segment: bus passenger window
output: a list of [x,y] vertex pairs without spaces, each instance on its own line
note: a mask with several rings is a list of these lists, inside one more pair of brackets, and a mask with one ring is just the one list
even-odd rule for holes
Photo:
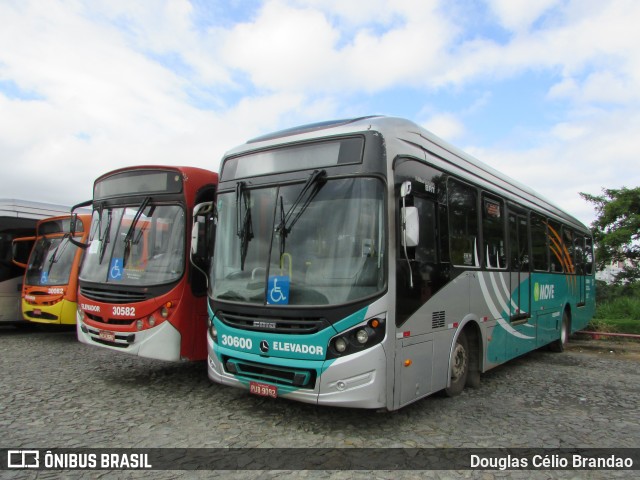
[[506,268],[505,240],[504,215],[504,211],[503,202],[500,200],[484,197],[482,205],[483,250],[485,257],[484,262],[485,268],[496,269],[502,269]]
[[585,270],[586,275],[593,275],[593,265],[594,259],[593,254],[592,239],[589,237],[585,237],[585,263],[586,261]]
[[564,270],[565,257],[564,259],[562,240],[560,233],[560,224],[550,221],[548,224],[548,232],[550,256],[551,262],[550,264],[552,272],[562,273]]
[[543,218],[535,214],[531,214],[531,233],[532,249],[533,269],[536,271],[549,271],[549,252],[547,232],[546,222]]
[[472,187],[453,180],[449,180],[448,187],[449,225],[450,251],[451,261],[454,265],[463,266],[478,266],[478,262],[476,256],[477,248],[478,226],[477,203],[477,191]]

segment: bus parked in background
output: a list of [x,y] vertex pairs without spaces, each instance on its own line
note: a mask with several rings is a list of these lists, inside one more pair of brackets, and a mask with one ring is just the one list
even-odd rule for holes
[[[84,251],[71,242],[69,233],[71,216],[66,215],[38,221],[34,246],[29,257],[24,278],[22,293],[22,313],[25,320],[43,324],[75,325],[77,305],[77,278]],[[76,240],[86,242],[90,228],[91,215],[84,214],[76,216]]]
[[211,202],[214,198],[218,178],[216,173],[193,167],[137,166],[111,171],[95,180],[92,201],[76,206],[92,205],[93,217],[79,280],[77,331],[79,340],[84,343],[144,357],[172,361],[181,359],[198,360],[206,358],[206,275],[187,260],[191,246],[191,213],[196,203]]
[[15,199],[0,199],[0,323],[24,323],[20,310],[22,286],[25,265],[28,259],[35,240],[37,222],[41,219],[61,214],[68,213],[68,207],[53,204]]
[[314,404],[394,410],[440,390],[455,396],[466,386],[478,386],[481,372],[546,344],[562,351],[570,333],[585,328],[594,311],[595,290],[592,237],[588,228],[541,196],[450,145],[412,122],[396,118],[367,117],[305,126],[257,138],[228,152],[222,160],[216,206],[217,226],[209,279],[208,375],[213,381],[246,389],[253,394],[293,399]]

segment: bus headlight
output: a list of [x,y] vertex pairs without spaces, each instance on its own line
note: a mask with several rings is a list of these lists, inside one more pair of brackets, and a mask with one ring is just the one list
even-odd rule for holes
[[215,325],[211,324],[209,328],[209,332],[211,337],[213,341],[217,343],[218,335],[217,329],[216,329]]
[[367,322],[340,334],[339,336],[335,337],[330,341],[326,359],[336,358],[355,353],[369,348],[382,342],[385,336],[385,317],[377,317],[367,321]]
[[154,326],[156,321],[154,316],[152,315],[150,315],[148,319],[148,323],[150,327],[152,327]]
[[142,319],[138,319],[136,322],[136,326],[138,331],[139,331],[143,330],[144,326],[144,323]]
[[340,337],[335,341],[334,346],[335,348],[338,353],[343,353],[346,351],[347,347],[347,342],[344,338]]
[[369,335],[366,329],[361,329],[356,332],[356,339],[358,343],[363,345],[363,344],[367,343],[368,339],[369,339]]

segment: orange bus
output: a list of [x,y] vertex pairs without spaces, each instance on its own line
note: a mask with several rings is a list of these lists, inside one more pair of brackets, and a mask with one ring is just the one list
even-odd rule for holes
[[[69,233],[71,216],[67,215],[40,220],[37,224],[35,242],[26,267],[22,291],[22,312],[24,320],[44,324],[74,325],[76,321],[77,299],[77,278],[84,251],[71,242]],[[75,239],[84,243],[88,237],[91,215],[84,214],[77,216]]]

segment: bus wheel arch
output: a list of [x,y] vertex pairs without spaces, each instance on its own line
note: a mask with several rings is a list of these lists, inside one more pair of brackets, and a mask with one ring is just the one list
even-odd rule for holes
[[482,358],[482,337],[479,326],[475,322],[471,322],[466,325],[463,333],[466,335],[469,354],[468,371],[465,385],[471,388],[478,388],[480,385],[480,377],[482,365],[481,359]]
[[570,308],[567,304],[563,311],[562,318],[562,322],[560,326],[560,331],[559,338],[550,344],[549,347],[551,351],[560,353],[564,351],[568,342],[569,336],[571,332],[571,313]]

